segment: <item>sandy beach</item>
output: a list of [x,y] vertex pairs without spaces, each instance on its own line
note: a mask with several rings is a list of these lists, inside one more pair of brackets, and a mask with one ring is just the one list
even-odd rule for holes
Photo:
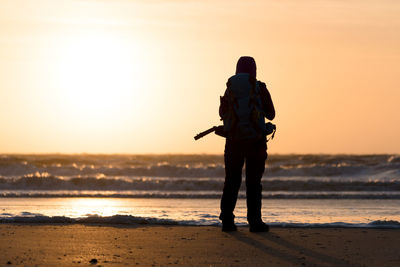
[[61,225],[1,224],[0,229],[0,266],[161,266],[172,265],[195,266],[276,266],[281,265],[330,266],[400,266],[400,231],[391,229],[335,228],[272,228],[270,233],[250,233],[246,227],[240,227],[238,232],[224,233],[218,227],[196,226],[127,226],[119,225],[105,226],[72,224],[74,225]]

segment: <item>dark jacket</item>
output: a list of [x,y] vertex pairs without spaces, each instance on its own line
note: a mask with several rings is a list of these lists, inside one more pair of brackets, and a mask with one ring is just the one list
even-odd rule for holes
[[274,106],[272,101],[271,96],[267,88],[265,83],[261,82],[260,83],[260,92],[263,110],[264,110],[266,118],[270,120],[273,120],[275,117],[275,111]]

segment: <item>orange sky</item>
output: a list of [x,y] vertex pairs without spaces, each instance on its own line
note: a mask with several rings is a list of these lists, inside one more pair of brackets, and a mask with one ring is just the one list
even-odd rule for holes
[[223,153],[224,139],[211,135],[195,142],[192,137],[200,131],[221,123],[218,116],[219,96],[223,94],[226,81],[234,72],[237,59],[243,55],[254,56],[258,66],[258,79],[266,82],[272,96],[277,113],[275,121],[278,128],[277,136],[269,145],[270,153],[400,153],[399,85],[400,79],[400,1],[151,1],[69,1],[36,0],[32,1],[2,0],[0,14],[0,153]]

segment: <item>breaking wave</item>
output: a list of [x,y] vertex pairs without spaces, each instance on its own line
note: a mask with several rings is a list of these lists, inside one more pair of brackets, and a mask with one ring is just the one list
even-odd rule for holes
[[[128,176],[169,177],[224,177],[224,171],[223,156],[219,155],[13,155],[0,155],[0,176],[21,176],[36,173],[47,173],[53,176],[95,176],[102,175],[107,177]],[[400,155],[270,155],[267,164],[268,169],[266,175],[270,177],[286,177],[296,176],[319,177],[344,176],[349,177],[362,175],[371,177],[377,175],[383,175],[389,178],[400,178]]]
[[[8,216],[4,215],[0,216],[0,223],[15,223],[22,224],[20,223],[35,224],[78,224],[123,225],[129,225],[133,226],[142,225],[194,225],[192,226],[203,225],[217,226],[221,223],[206,223],[194,220],[174,220],[140,217],[128,215],[122,215],[104,216],[92,215],[81,218],[74,218],[63,216],[46,216],[44,215],[27,213],[23,216]],[[301,228],[375,228],[396,229],[400,229],[400,222],[392,220],[378,220],[368,223],[346,223],[342,222],[324,223],[300,223],[278,222],[270,223],[271,227]],[[242,226],[245,224],[240,224],[238,225]]]
[[[64,196],[102,196],[125,197],[216,198],[220,196],[224,180],[223,155],[84,155],[0,155],[0,197],[39,196],[43,197]],[[391,198],[398,199],[400,194],[400,155],[270,155],[267,164],[267,168],[262,182],[265,198]]]

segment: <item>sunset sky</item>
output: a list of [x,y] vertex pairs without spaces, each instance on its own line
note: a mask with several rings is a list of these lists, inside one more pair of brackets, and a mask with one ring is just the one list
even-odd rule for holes
[[224,139],[213,134],[195,142],[192,136],[220,122],[218,114],[219,96],[224,93],[226,80],[234,73],[238,57],[245,55],[254,56],[258,67],[257,79],[266,82],[278,113],[275,120],[278,129],[275,139],[269,143],[269,153],[400,153],[400,18],[400,2],[386,0],[328,1],[178,1],[89,0],[85,1],[41,0],[30,1],[2,0],[0,11],[0,153],[223,153]]

